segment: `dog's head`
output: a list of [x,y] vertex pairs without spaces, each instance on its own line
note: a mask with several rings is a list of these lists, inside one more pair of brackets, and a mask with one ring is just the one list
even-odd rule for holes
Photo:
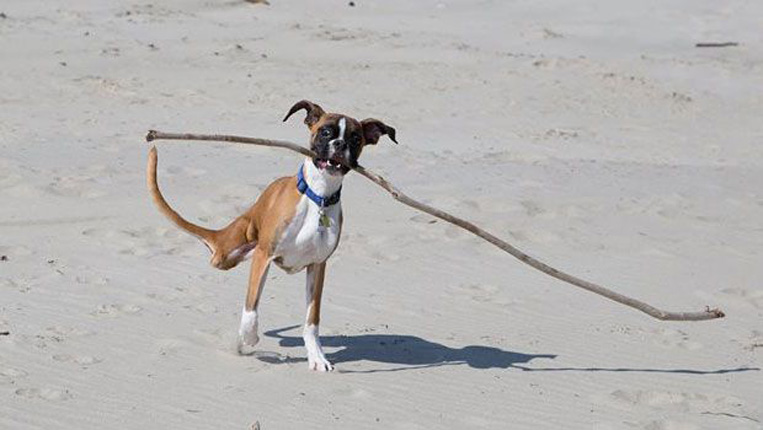
[[375,145],[382,135],[388,135],[391,140],[396,143],[395,136],[395,129],[378,120],[370,118],[359,121],[344,115],[332,113],[327,113],[318,105],[307,100],[303,100],[296,103],[289,111],[283,121],[287,120],[291,115],[303,108],[306,112],[305,123],[311,132],[310,147],[318,156],[312,160],[316,167],[336,175],[344,175],[350,170],[347,166],[356,167],[361,153],[366,145]]

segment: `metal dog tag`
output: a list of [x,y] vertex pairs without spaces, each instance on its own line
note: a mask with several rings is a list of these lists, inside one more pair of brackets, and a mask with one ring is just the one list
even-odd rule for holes
[[323,210],[321,210],[320,215],[319,222],[319,226],[323,228],[328,228],[330,225],[330,220]]

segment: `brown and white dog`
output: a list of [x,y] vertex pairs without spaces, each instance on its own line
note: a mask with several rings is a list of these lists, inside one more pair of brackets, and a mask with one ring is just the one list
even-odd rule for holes
[[354,167],[365,146],[376,144],[382,135],[387,135],[396,143],[394,129],[375,119],[356,120],[348,116],[326,112],[317,104],[302,99],[290,109],[283,121],[299,110],[306,110],[305,122],[311,133],[310,148],[317,154],[317,158],[306,158],[297,175],[278,179],[268,186],[250,209],[220,230],[207,229],[187,221],[171,208],[162,195],[157,184],[157,155],[154,147],[149,154],[147,178],[150,193],[161,212],[182,229],[202,240],[212,253],[211,264],[221,270],[230,269],[251,255],[253,260],[239,331],[239,352],[243,354],[258,343],[258,305],[271,261],[291,275],[307,268],[306,293],[307,308],[303,337],[306,348],[309,368],[320,371],[333,371],[333,366],[324,355],[319,338],[320,305],[326,270],[326,262],[338,245],[343,221],[339,196],[344,175],[349,171],[348,165]]

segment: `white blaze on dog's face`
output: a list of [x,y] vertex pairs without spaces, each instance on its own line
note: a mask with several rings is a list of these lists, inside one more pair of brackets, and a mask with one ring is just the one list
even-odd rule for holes
[[292,114],[301,109],[305,109],[307,113],[305,121],[311,132],[310,149],[314,151],[317,155],[313,160],[314,165],[319,169],[334,175],[344,175],[353,167],[358,166],[358,160],[365,145],[376,144],[381,135],[388,135],[395,143],[395,130],[378,120],[372,119],[367,119],[360,122],[348,116],[331,113],[325,113],[321,107],[314,103],[303,100],[294,105],[287,115],[284,121]]
[[[329,161],[339,153],[340,153],[338,157],[346,160],[350,160],[350,155],[347,132],[347,118],[343,117],[338,120],[338,132],[335,138],[329,141]],[[359,139],[357,135],[352,136]]]

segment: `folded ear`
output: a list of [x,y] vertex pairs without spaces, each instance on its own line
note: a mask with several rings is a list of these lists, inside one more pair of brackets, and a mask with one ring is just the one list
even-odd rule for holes
[[371,118],[361,121],[361,124],[366,144],[376,144],[382,135],[388,135],[391,140],[397,144],[395,136],[395,129],[378,120]]
[[312,127],[325,113],[323,109],[318,105],[307,100],[302,100],[293,105],[283,120],[285,122],[291,115],[300,110],[305,109],[307,112],[304,122],[308,127]]

